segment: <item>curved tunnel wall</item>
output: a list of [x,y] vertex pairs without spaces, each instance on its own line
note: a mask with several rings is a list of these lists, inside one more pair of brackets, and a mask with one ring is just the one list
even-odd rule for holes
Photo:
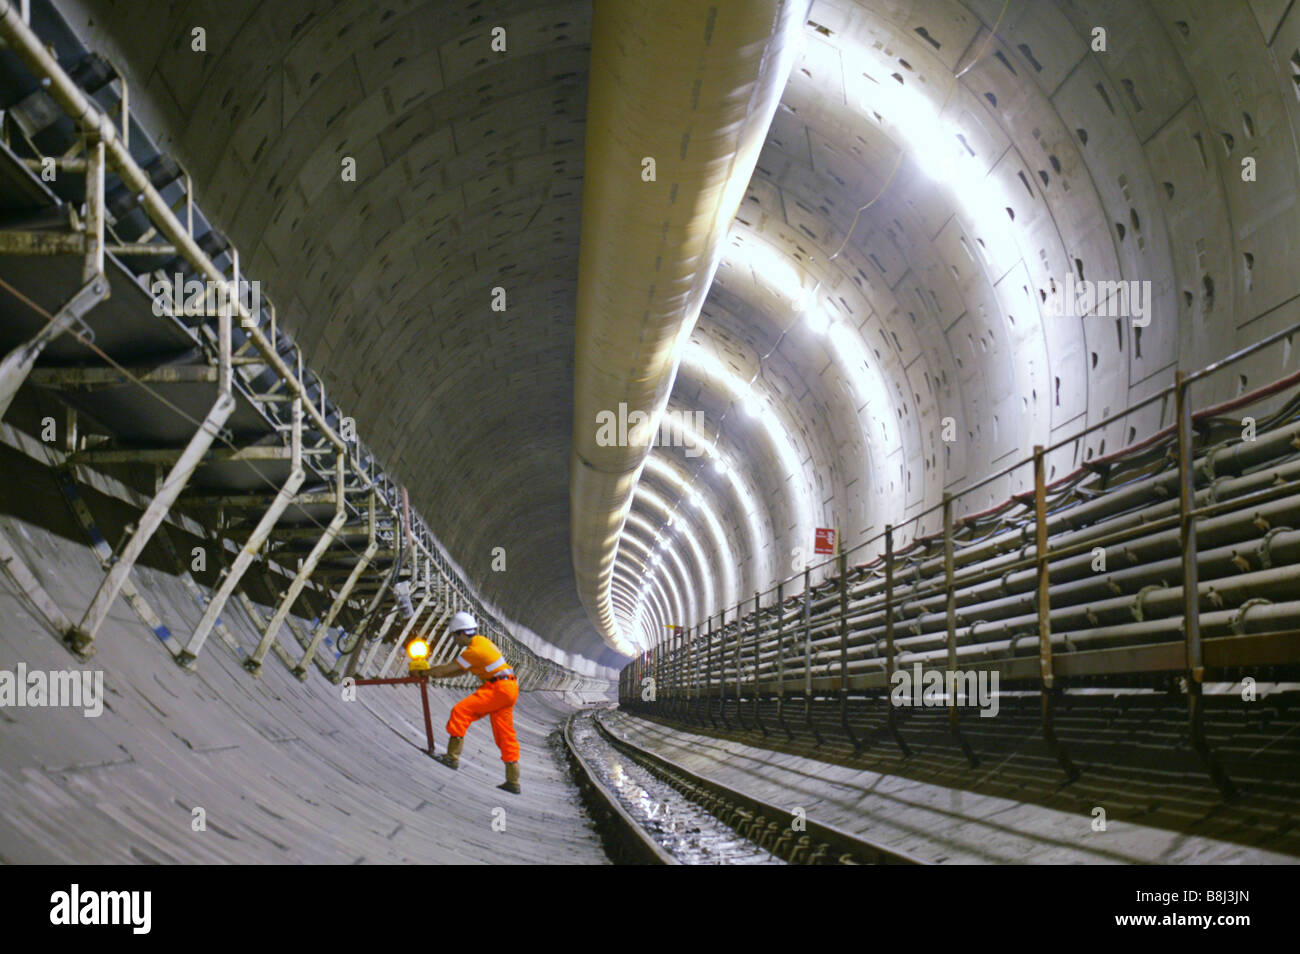
[[[837,526],[850,546],[893,522],[905,537],[937,528],[937,519],[915,528],[906,520],[952,491],[1026,456],[1034,444],[1058,441],[1171,383],[1176,369],[1193,370],[1296,320],[1296,276],[1284,263],[1297,246],[1295,137],[1300,16],[1278,5],[1204,3],[932,3],[898,8],[881,3],[818,0],[805,27],[805,49],[784,94],[698,330],[747,381],[771,348],[753,387],[776,403],[817,489],[808,503],[820,526]],[[1069,273],[1072,281],[1150,282],[1149,325],[1110,317],[1102,304],[1079,317],[1055,313]],[[1172,407],[1156,403],[1050,456],[1052,476],[1140,439],[1172,420]],[[796,480],[766,493],[778,563],[811,546],[811,530],[789,519]],[[1199,404],[1223,399],[1276,378],[1294,366],[1287,348],[1283,365],[1266,355],[1194,392]],[[685,366],[674,396],[701,406],[722,384]],[[743,466],[762,475],[761,446],[734,433],[728,417],[722,438],[750,457]],[[847,371],[864,346],[871,398],[860,404]],[[972,506],[1000,501],[1022,485],[1017,474],[989,485]],[[829,320],[854,331],[862,345],[812,328]],[[792,277],[753,247],[760,244],[794,267]],[[944,418],[951,418],[956,440],[943,441]],[[791,571],[746,583],[761,589]],[[1254,159],[1255,178],[1243,177],[1244,159]]]
[[[934,503],[940,496],[1169,383],[1176,368],[1193,369],[1294,319],[1296,84],[1300,14],[1280,3],[931,2],[901,6],[864,0],[818,0],[810,9],[796,62],[693,337],[748,380],[777,339],[755,387],[779,404],[806,478],[774,470],[760,435],[742,422],[723,383],[682,366],[671,406],[705,412],[709,432],[755,494],[762,558],[751,548],[731,483],[672,449],[725,526],[741,597],[786,575],[811,544],[798,507],[817,525],[838,526],[849,545]],[[337,397],[413,491],[450,505],[426,509],[437,532],[503,612],[562,648],[611,663],[576,594],[565,535],[569,409],[579,189],[591,4],[403,3],[358,12],[340,5],[238,3],[209,24],[207,56],[182,55],[185,32],[209,19],[202,5],[77,0],[59,6],[133,77],[133,102],[196,175],[258,275],[305,291],[282,311]],[[829,334],[812,331],[770,267],[732,249],[734,241],[770,246],[832,319],[861,336],[878,396],[858,407]],[[1152,282],[1151,324],[1051,315],[1047,299],[1066,277]],[[1056,474],[1168,423],[1171,409],[1152,406],[1051,459]],[[1263,357],[1196,396],[1202,403],[1272,379],[1284,370]],[[469,42],[498,21],[510,32],[512,52],[491,61]],[[342,149],[357,156],[364,188],[344,192],[330,178]],[[399,381],[429,378],[439,414],[420,416]],[[417,461],[395,435],[417,429],[440,453]],[[519,410],[523,392],[552,395],[545,415]],[[497,286],[508,286],[509,310],[495,319],[485,303]],[[507,546],[510,572],[492,573],[490,544]],[[474,434],[463,424],[481,406],[493,424]],[[712,561],[726,558],[700,527],[695,530]],[[713,614],[730,599],[715,572]],[[511,502],[478,510],[479,491]],[[1242,159],[1255,159],[1255,180],[1242,181]],[[657,526],[665,517],[640,504],[635,511]],[[1005,481],[987,488],[995,500],[1014,489]],[[1105,29],[1106,50],[1093,49],[1095,28]],[[682,492],[655,483],[673,506]],[[964,189],[943,186],[956,168]],[[950,416],[958,439],[941,439]],[[230,148],[203,149],[210,135]]]
[[[431,528],[492,605],[560,650],[608,667],[622,661],[598,639],[576,595],[567,537],[574,310],[591,12],[590,2],[431,2],[360,4],[242,0],[224,4],[59,0],[71,26],[123,68],[131,83],[132,109],[194,176],[206,211],[242,250],[246,270],[277,292],[278,313],[341,406],[348,408],[380,459],[408,488]],[[507,51],[491,52],[491,30],[506,29]],[[191,30],[206,30],[206,52],[191,50]],[[356,181],[341,178],[344,157],[356,160]],[[504,548],[506,570],[493,569],[496,548]],[[497,288],[505,290],[504,311],[492,310]]]

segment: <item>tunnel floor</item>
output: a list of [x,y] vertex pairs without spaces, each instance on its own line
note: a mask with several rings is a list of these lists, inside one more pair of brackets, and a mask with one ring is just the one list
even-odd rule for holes
[[[525,692],[516,708],[524,794],[515,796],[496,789],[504,774],[486,720],[470,728],[460,770],[454,773],[425,756],[419,694],[413,687],[358,687],[355,703],[315,672],[302,684],[272,657],[257,680],[215,639],[202,653],[197,674],[184,672],[120,599],[97,641],[97,654],[86,664],[77,663],[5,580],[0,580],[0,670],[103,670],[104,709],[96,718],[77,708],[0,707],[0,863],[608,863],[607,857],[579,802],[576,788],[546,737],[583,700],[553,692]],[[80,613],[103,574],[87,547],[8,516],[0,516],[0,525],[66,613]],[[133,573],[140,590],[174,629],[194,626],[202,609],[177,578],[142,566]],[[438,688],[430,691],[438,748],[446,746],[441,723],[462,691]],[[226,613],[226,620],[246,648],[256,641],[241,613]],[[206,830],[196,831],[196,809],[202,809]],[[25,492],[10,483],[6,496]]]
[[801,807],[811,819],[934,864],[1295,864],[1295,856],[1205,836],[1151,826],[1116,811],[1116,801],[1123,801],[1122,785],[1100,802],[1112,806],[1103,831],[1093,826],[1097,816],[1076,797],[1062,795],[1058,805],[1051,806],[825,761],[749,744],[737,736],[703,734],[675,725],[620,712],[605,718],[605,724],[633,744],[670,759],[691,772],[792,812]]

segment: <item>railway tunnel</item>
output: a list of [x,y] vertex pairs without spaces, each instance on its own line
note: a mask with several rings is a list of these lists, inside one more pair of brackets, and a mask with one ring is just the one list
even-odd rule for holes
[[[0,770],[0,861],[21,864],[535,863],[1276,864],[1300,858],[1300,365],[1292,346],[1299,327],[1300,9],[1290,0],[438,0],[0,1]],[[514,671],[521,793],[498,793],[502,758],[486,719],[469,727],[458,771],[429,758],[448,749],[447,712],[480,678],[429,676],[459,656],[450,621],[467,611]]]

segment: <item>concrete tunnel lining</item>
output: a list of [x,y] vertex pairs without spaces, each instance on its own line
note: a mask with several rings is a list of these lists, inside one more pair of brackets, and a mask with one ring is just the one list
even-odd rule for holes
[[[629,645],[652,646],[672,623],[694,626],[791,576],[793,551],[809,549],[815,527],[835,526],[848,544],[910,519],[954,489],[1139,400],[1174,379],[1300,318],[1298,278],[1285,256],[1300,245],[1295,158],[1300,99],[1292,100],[1300,10],[1264,4],[938,1],[902,6],[874,0],[813,0],[800,34],[801,46],[694,331],[685,339],[668,407],[701,411],[732,476],[665,446],[640,477],[606,597]],[[246,268],[280,291],[282,315],[333,399],[349,412],[486,603],[585,673],[610,673],[627,659],[608,647],[581,596],[570,537],[574,354],[591,3],[501,3],[494,7],[517,45],[498,60],[472,51],[488,26],[473,3],[269,4],[238,0],[211,30],[205,59],[178,57],[173,36],[210,16],[206,4],[59,0],[75,30],[126,68],[136,113],[195,175],[206,212],[242,248]],[[141,753],[158,740],[198,783],[216,778],[219,749],[256,790],[254,760],[292,740],[235,734],[194,744],[162,697],[193,700],[198,714],[241,700],[235,724],[281,705],[305,726],[335,726],[291,771],[304,780],[314,757],[330,762],[332,777],[314,780],[373,821],[367,833],[309,853],[306,829],[280,851],[296,862],[358,857],[410,861],[373,827],[387,818],[416,832],[424,857],[438,857],[468,816],[431,822],[414,813],[389,733],[413,726],[386,694],[362,722],[339,722],[322,681],[239,688],[238,663],[226,657],[198,690],[142,649],[118,605],[103,658],[148,704],[127,706],[70,761],[6,779],[15,802],[83,810],[120,845],[127,831],[163,853],[162,814],[138,819],[127,809],[171,769]],[[1052,315],[1049,298],[1069,277],[1151,281],[1152,324]],[[65,566],[73,604],[89,600],[95,560],[25,519],[15,505],[6,526],[36,566]],[[1053,477],[1169,425],[1173,409],[1149,407],[1049,457]],[[576,699],[534,694],[519,707],[528,761],[548,797],[567,798],[543,738]],[[1231,397],[1297,367],[1289,346],[1280,362],[1264,354],[1196,393],[1200,404]],[[908,124],[907,107],[943,111],[937,129],[966,149],[964,179],[946,182],[925,150],[935,132]],[[646,559],[673,511],[705,552]],[[181,620],[196,612],[175,581],[146,567],[147,590]],[[364,749],[384,808],[374,809],[341,766]],[[798,278],[798,301],[747,249],[771,248]],[[740,413],[736,380],[771,407],[771,434]],[[262,814],[291,809],[294,779],[267,778]],[[221,860],[272,858],[252,826]],[[80,773],[112,780],[115,799],[92,807]],[[368,171],[353,189],[334,181],[343,151]],[[55,664],[59,649],[12,640],[6,651]],[[1237,175],[1246,152],[1271,172],[1252,190]],[[1116,23],[1108,56],[1088,47],[1095,22]],[[989,505],[1025,488],[1015,476],[987,487]],[[573,861],[592,861],[591,843],[575,836],[562,846]],[[721,535],[687,502],[692,488],[722,527]],[[4,755],[44,758],[35,735]],[[496,770],[483,729],[471,754]],[[515,861],[549,860],[521,840]],[[499,286],[510,299],[504,314],[486,306]],[[30,633],[41,627],[0,589]],[[809,310],[822,309],[831,329],[812,330]],[[492,566],[495,546],[509,554],[508,574]],[[934,516],[907,529],[916,537],[937,528]],[[939,436],[951,416],[961,440]],[[12,816],[39,829],[38,814]]]

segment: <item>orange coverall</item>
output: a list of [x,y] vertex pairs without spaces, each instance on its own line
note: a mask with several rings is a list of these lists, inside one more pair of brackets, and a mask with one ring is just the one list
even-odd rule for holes
[[449,736],[463,737],[470,724],[486,715],[490,716],[494,739],[500,751],[503,762],[518,762],[520,752],[513,724],[513,706],[517,700],[519,689],[513,671],[507,664],[500,650],[484,636],[476,635],[456,659],[461,668],[472,672],[483,681],[478,690],[453,706],[446,727]]

